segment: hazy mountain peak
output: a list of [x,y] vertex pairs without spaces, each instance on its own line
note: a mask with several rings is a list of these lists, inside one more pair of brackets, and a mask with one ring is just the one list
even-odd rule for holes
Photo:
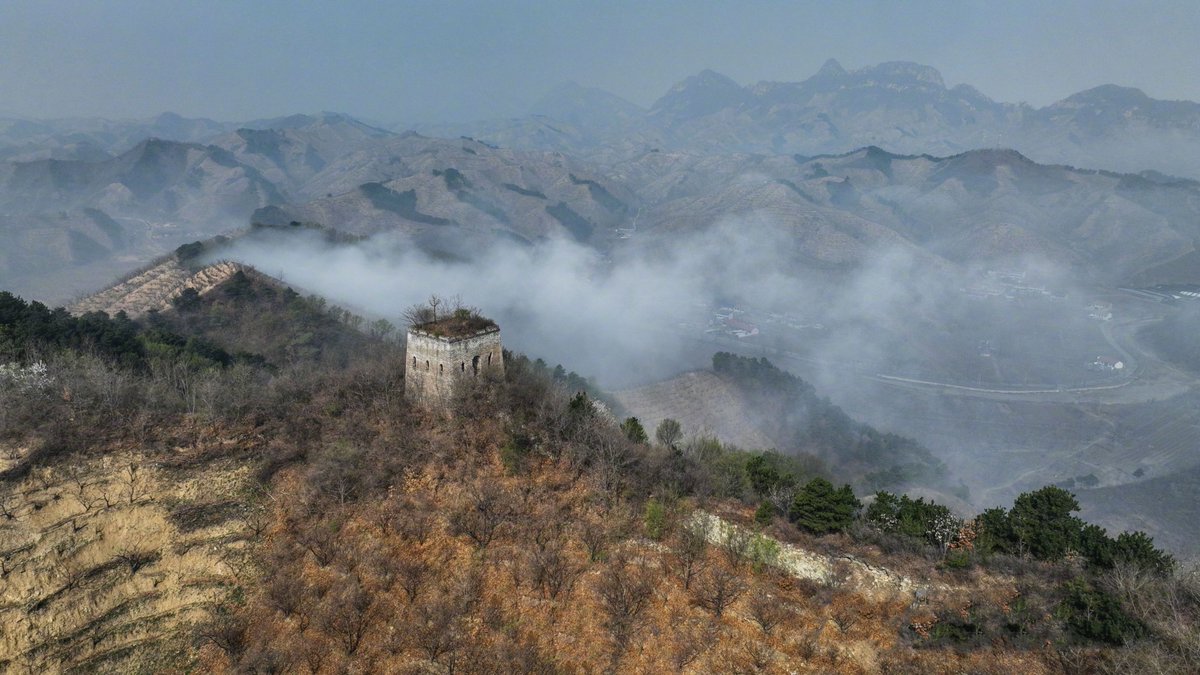
[[603,125],[605,116],[614,116],[620,118],[631,118],[640,116],[644,113],[643,109],[621,97],[599,88],[584,86],[574,81],[568,81],[557,85],[550,90],[532,106],[531,115],[542,115],[576,124],[594,124]]
[[839,78],[848,74],[841,64],[834,58],[829,58],[817,72],[814,77],[821,78]]
[[992,102],[992,99],[973,86],[964,83],[956,85],[949,90],[963,99],[970,100]]
[[164,111],[154,118],[154,124],[158,125],[177,124],[185,121],[185,118],[177,113],[169,111]]
[[269,128],[278,129],[300,128],[314,123],[318,121],[316,117],[305,114],[294,114],[273,120],[269,125]]
[[747,90],[730,78],[710,69],[706,69],[695,75],[687,78],[673,86],[664,96],[654,103],[651,109],[652,114],[669,116],[679,120],[688,119],[707,115],[728,107],[735,107],[746,101],[748,94]]
[[898,61],[880,63],[873,67],[869,67],[859,71],[864,74],[887,78],[898,78],[913,79],[917,81],[934,85],[940,88],[945,88],[944,81],[939,71],[933,67],[913,62]]
[[672,87],[668,94],[705,89],[716,91],[730,91],[734,90],[741,91],[742,87],[729,77],[710,69],[705,69],[697,74],[686,78]]
[[709,68],[705,68],[693,77],[701,81],[710,81],[734,84],[736,87],[736,82],[727,76]]
[[1020,152],[1014,149],[1002,148],[982,148],[969,150],[961,154],[946,158],[946,162],[977,167],[983,167],[991,170],[998,166],[1011,166],[1018,165],[1039,166]]
[[1110,84],[1106,84],[1082,91],[1052,105],[1051,107],[1069,107],[1103,105],[1125,109],[1148,104],[1153,101],[1141,89]]
[[194,147],[194,145],[186,142],[176,141],[155,136],[151,136],[142,140],[123,154],[121,156],[152,156],[159,153],[171,152],[190,147]]

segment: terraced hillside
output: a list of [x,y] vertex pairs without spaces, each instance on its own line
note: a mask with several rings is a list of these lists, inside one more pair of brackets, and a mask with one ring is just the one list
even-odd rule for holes
[[770,447],[773,443],[750,422],[754,418],[747,409],[744,398],[735,387],[711,371],[692,371],[667,380],[632,389],[615,392],[614,396],[625,410],[638,417],[646,429],[653,431],[664,418],[672,418],[679,422],[686,435],[712,434],[725,441],[746,447]]
[[[179,430],[178,446],[164,454],[129,449],[40,469],[3,491],[3,517],[0,521],[0,622],[0,670],[7,672],[162,672],[186,661],[194,624],[206,620],[243,568],[243,546],[250,533],[248,511],[239,505],[249,493],[249,469],[245,464],[219,463],[198,467],[189,465],[194,457],[242,440],[195,425]],[[5,447],[5,457],[20,456],[20,449]]]

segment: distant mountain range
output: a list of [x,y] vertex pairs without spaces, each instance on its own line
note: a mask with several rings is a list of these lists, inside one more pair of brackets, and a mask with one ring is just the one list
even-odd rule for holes
[[417,128],[431,135],[468,135],[503,146],[605,154],[618,150],[657,148],[712,153],[742,152],[766,154],[838,154],[873,144],[896,153],[950,155],[978,148],[1013,148],[1037,161],[1130,172],[1150,169],[1200,179],[1200,103],[1153,100],[1138,89],[1107,85],[1081,92],[1043,108],[995,101],[965,83],[948,88],[937,69],[915,63],[892,62],[850,71],[831,59],[813,76],[801,82],[760,82],[746,87],[710,69],[677,83],[647,110],[601,90],[567,84],[553,89],[525,118]]
[[1012,150],[975,150],[948,157],[892,154],[873,146],[840,155],[792,156],[729,155],[717,160],[703,154],[652,152],[614,167],[635,186],[644,206],[638,223],[645,237],[669,239],[679,232],[706,228],[738,214],[755,214],[759,223],[785,231],[797,263],[829,268],[851,268],[881,248],[902,248],[919,258],[959,265],[1000,265],[1034,256],[1071,271],[1077,279],[1102,284],[1200,280],[1196,242],[1200,240],[1200,183],[1149,175],[1118,174],[1039,164]]
[[145,140],[117,156],[96,160],[46,159],[0,162],[0,236],[6,244],[0,251],[0,288],[58,303],[93,290],[178,245],[246,227],[252,222],[318,222],[359,234],[393,231],[415,236],[426,247],[451,255],[498,238],[526,243],[558,235],[589,244],[601,242],[632,213],[633,193],[592,165],[552,153],[505,150],[467,139],[436,139],[384,131],[344,116],[289,117],[262,129],[243,128],[220,135],[207,144],[155,139]]
[[[186,242],[247,226],[251,214],[260,207],[305,199],[295,194],[301,183],[359,144],[394,135],[341,115],[327,114],[314,116],[300,115],[256,122],[252,127],[230,130],[216,123],[163,116],[145,125],[93,126],[91,131],[40,137],[48,150],[42,158],[0,161],[0,236],[6,244],[0,251],[0,287],[60,302],[89,291]],[[66,141],[77,138],[76,148],[92,148],[84,157],[59,157]],[[177,138],[144,137],[115,156],[107,152],[152,131],[162,131]],[[207,143],[192,142],[193,137],[206,137]]]
[[[183,243],[260,223],[316,222],[360,235],[395,231],[442,255],[467,255],[501,239],[526,244],[562,236],[613,256],[632,246],[669,246],[674,238],[744,215],[785,233],[795,265],[832,269],[852,268],[879,247],[899,247],[935,264],[990,264],[1034,254],[1072,269],[1077,277],[1097,283],[1200,282],[1200,182],[1174,177],[1200,158],[1200,103],[1154,101],[1135,90],[1102,86],[1041,109],[994,102],[968,86],[946,87],[936,69],[897,62],[849,72],[832,60],[805,82],[742,85],[709,70],[678,83],[647,111],[601,90],[565,85],[550,91],[530,117],[459,129],[439,128],[440,137],[391,131],[338,113],[295,115],[237,125],[168,115],[136,122],[0,120],[0,287],[57,303],[96,288]],[[1040,163],[1049,160],[1083,165],[1153,167],[1138,173],[1090,170]]]

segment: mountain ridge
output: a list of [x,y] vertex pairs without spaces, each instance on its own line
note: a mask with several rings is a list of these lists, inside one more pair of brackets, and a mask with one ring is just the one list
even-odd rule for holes
[[[423,130],[469,135],[511,147],[567,150],[582,154],[612,151],[612,147],[658,147],[716,153],[731,152],[822,154],[837,153],[872,144],[900,153],[952,154],[976,147],[1011,146],[1039,161],[1133,172],[1156,170],[1200,179],[1200,160],[1185,149],[1200,149],[1200,102],[1155,100],[1136,88],[1102,84],[1041,107],[995,101],[967,83],[948,87],[937,68],[908,61],[891,61],[848,71],[832,58],[812,76],[796,82],[759,82],[745,86],[710,69],[677,81],[641,118],[625,118],[618,134],[598,124],[580,126],[580,121],[595,117],[594,111],[573,107],[570,100],[539,104],[545,109],[558,107],[558,117],[572,129],[567,135],[547,135],[517,119],[503,125],[488,123],[428,127]],[[1184,152],[1164,152],[1182,145]]]

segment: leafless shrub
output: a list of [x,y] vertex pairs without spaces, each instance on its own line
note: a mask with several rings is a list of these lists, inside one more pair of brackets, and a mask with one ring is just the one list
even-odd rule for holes
[[17,519],[17,515],[18,501],[16,495],[8,494],[4,494],[0,496],[0,515],[7,521],[12,521]]
[[296,541],[315,558],[319,565],[326,568],[336,557],[339,550],[338,533],[339,527],[336,521],[327,519],[298,524],[295,534]]
[[68,486],[68,494],[81,508],[83,514],[90,513],[92,509],[104,501],[95,489],[100,482],[95,473],[86,463],[84,458],[78,455],[66,460],[62,466],[62,471],[64,479]]
[[127,568],[131,576],[135,574],[144,567],[157,561],[161,558],[161,552],[143,546],[140,541],[121,548],[114,558]]
[[137,458],[131,453],[126,453],[120,461],[121,465],[118,475],[118,480],[122,488],[122,492],[126,499],[128,504],[134,505],[144,498],[145,482],[145,476],[141,465]]
[[746,584],[736,572],[719,566],[714,566],[700,576],[694,589],[694,596],[698,604],[712,612],[719,619],[727,608],[735,602],[746,590]]
[[570,590],[580,571],[570,559],[563,549],[561,541],[555,540],[536,547],[529,553],[529,569],[533,581],[547,599],[555,599],[561,594]]
[[338,584],[325,596],[320,616],[321,625],[347,655],[353,655],[358,649],[374,621],[373,603],[371,594],[364,588],[357,576],[351,576],[343,582]]
[[486,548],[495,537],[499,529],[508,522],[512,513],[512,509],[500,487],[494,483],[484,480],[470,487],[461,501],[450,514],[450,523],[452,530],[457,534],[465,534],[481,548]]
[[604,618],[604,625],[613,641],[612,661],[614,665],[619,661],[630,641],[641,627],[644,612],[651,600],[655,583],[654,575],[642,559],[634,560],[625,554],[619,554],[603,570],[596,588]]
[[416,600],[421,590],[434,574],[435,570],[427,558],[419,551],[404,549],[393,563],[396,574],[397,583],[404,591],[407,598],[410,603]]
[[410,497],[389,499],[386,503],[383,516],[386,527],[395,532],[404,539],[418,545],[423,545],[427,540],[433,529],[434,523],[433,509],[426,502]]
[[706,521],[696,519],[679,528],[673,543],[673,551],[678,562],[679,572],[684,584],[684,589],[689,590],[695,576],[706,566],[706,557],[708,546],[708,525]]
[[819,652],[818,631],[809,631],[796,640],[797,653],[804,661],[811,661],[815,659]]
[[595,520],[587,519],[576,524],[575,529],[578,538],[583,545],[588,554],[589,562],[598,562],[604,558],[611,542],[611,536],[604,523]]
[[234,662],[245,649],[247,644],[247,637],[246,633],[247,623],[245,616],[226,611],[220,611],[214,619],[208,623],[201,625],[197,630],[196,637],[198,642],[213,644],[228,656]]
[[833,610],[831,618],[838,627],[840,631],[844,633],[851,629],[854,625],[858,623],[862,616],[858,608],[847,604],[843,604],[838,606]]
[[245,523],[246,529],[252,539],[259,540],[270,526],[273,520],[272,515],[266,506],[261,504],[253,504],[248,510],[245,516]]
[[718,624],[710,620],[700,620],[687,618],[676,613],[671,618],[672,634],[671,646],[672,664],[677,670],[682,671],[697,660],[702,654],[718,641]]
[[731,524],[726,524],[721,533],[720,546],[731,566],[740,567],[749,556],[754,537],[753,533],[744,528],[736,527]]
[[748,664],[756,673],[766,672],[769,665],[773,659],[773,651],[767,644],[757,641],[752,640],[745,643],[743,646]]
[[440,589],[436,592],[426,594],[417,602],[412,605],[410,627],[410,641],[431,661],[438,663],[462,647],[466,639],[467,631],[466,621],[473,601],[454,589]]
[[305,591],[304,583],[296,573],[288,569],[277,569],[265,586],[265,600],[267,605],[287,617],[296,613],[304,601]]
[[764,634],[770,635],[776,626],[787,619],[791,613],[785,604],[777,597],[770,594],[765,586],[758,586],[750,596],[748,606],[751,616],[760,627]]

